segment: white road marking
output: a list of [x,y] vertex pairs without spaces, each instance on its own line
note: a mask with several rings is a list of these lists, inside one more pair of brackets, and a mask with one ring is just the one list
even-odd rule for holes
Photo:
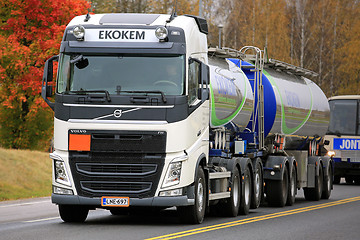
[[7,205],[0,205],[0,208],[11,207],[16,207],[21,206],[32,205],[42,203],[51,203],[51,201],[50,200],[46,200],[44,201],[32,202],[22,203]]
[[60,219],[60,217],[53,217],[51,218],[47,218],[34,220],[24,221],[26,223],[32,223],[36,222],[47,221],[51,220]]

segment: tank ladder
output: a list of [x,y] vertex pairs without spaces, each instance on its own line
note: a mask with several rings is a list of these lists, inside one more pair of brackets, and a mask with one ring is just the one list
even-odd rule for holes
[[[245,46],[239,50],[244,60],[251,63],[255,65],[250,67],[254,69],[250,70],[254,72],[254,79],[248,79],[254,81],[254,99],[257,99],[257,103],[254,107],[252,117],[250,121],[252,121],[252,130],[255,131],[256,124],[258,124],[258,131],[259,149],[264,149],[265,145],[264,114],[264,91],[262,79],[263,71],[266,55],[266,49],[262,50],[256,47],[252,46]],[[253,54],[247,54],[250,50]],[[245,66],[241,66],[242,69]]]

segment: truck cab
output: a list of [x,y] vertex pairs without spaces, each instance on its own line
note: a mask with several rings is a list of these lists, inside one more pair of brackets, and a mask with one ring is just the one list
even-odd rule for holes
[[[208,158],[209,112],[209,94],[208,90],[209,76],[207,61],[207,25],[205,20],[199,17],[150,14],[98,14],[75,17],[67,26],[61,45],[60,54],[49,59],[46,63],[43,81],[42,96],[55,113],[54,122],[54,152],[49,155],[53,161],[53,187],[52,202],[59,205],[60,216],[66,221],[84,221],[89,209],[99,208],[149,206],[161,207],[194,205],[194,180],[198,166],[205,165]],[[55,61],[58,61],[56,84],[53,83]]]

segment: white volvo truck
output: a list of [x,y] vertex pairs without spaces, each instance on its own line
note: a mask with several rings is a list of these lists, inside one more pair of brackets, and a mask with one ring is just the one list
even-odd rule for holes
[[[112,214],[126,214],[143,207],[166,208],[176,206],[182,220],[192,223],[202,223],[206,210],[220,210],[224,215],[231,216],[248,213],[249,208],[258,208],[265,192],[267,203],[276,206],[293,205],[297,189],[304,188],[305,198],[316,200],[329,197],[332,187],[331,159],[322,156],[315,150],[323,144],[322,137],[327,130],[329,108],[326,97],[316,84],[303,76],[313,73],[278,61],[265,59],[263,51],[253,47],[246,47],[239,51],[228,49],[207,49],[207,20],[194,16],[182,16],[151,14],[97,14],[76,17],[67,25],[61,45],[60,54],[49,59],[45,66],[42,89],[42,97],[55,112],[54,125],[54,152],[49,155],[53,161],[53,187],[52,202],[58,205],[61,218],[67,222],[84,222],[89,210],[99,208],[109,209]],[[55,85],[53,65],[58,60],[58,67]]]

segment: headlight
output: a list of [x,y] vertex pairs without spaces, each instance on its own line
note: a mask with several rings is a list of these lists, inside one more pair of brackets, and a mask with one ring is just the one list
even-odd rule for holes
[[160,40],[165,40],[168,35],[168,31],[165,27],[161,26],[162,27],[157,27],[155,31],[155,33],[156,37]]
[[180,179],[181,173],[182,162],[176,162],[174,163],[170,163],[166,174],[164,182],[162,186],[163,188],[179,184],[180,183]]
[[82,41],[84,40],[85,32],[85,28],[83,26],[79,25],[77,27],[76,25],[73,29],[73,34],[76,38],[78,41]]
[[186,155],[179,157],[173,159],[169,165],[166,173],[165,178],[162,185],[162,188],[164,188],[176,185],[180,183],[181,170],[182,166],[182,162],[188,159],[188,156]]
[[69,186],[71,186],[70,180],[69,180],[67,172],[65,165],[63,161],[55,160],[54,161],[54,169],[55,181],[58,183],[63,184]]
[[336,155],[335,151],[328,151],[327,154],[329,157],[334,157]]

